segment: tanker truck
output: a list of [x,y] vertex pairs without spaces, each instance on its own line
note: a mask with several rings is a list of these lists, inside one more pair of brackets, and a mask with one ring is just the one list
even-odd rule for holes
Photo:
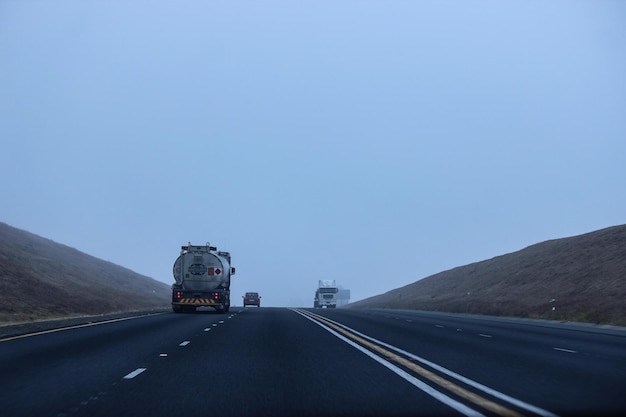
[[314,304],[314,308],[336,308],[337,304],[337,294],[339,290],[336,284],[335,280],[318,280],[318,287],[315,293]]
[[193,312],[198,307],[212,307],[220,313],[228,313],[230,306],[230,283],[231,275],[235,273],[235,268],[231,266],[231,257],[229,252],[217,251],[216,247],[210,246],[209,244],[198,246],[190,244],[181,247],[181,251],[173,266],[173,274],[175,282],[172,286],[172,308],[174,312]]

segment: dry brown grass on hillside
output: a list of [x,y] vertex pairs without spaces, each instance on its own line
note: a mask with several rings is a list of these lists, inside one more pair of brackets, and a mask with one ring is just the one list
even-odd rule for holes
[[442,272],[378,296],[350,304],[350,308],[397,308],[504,316],[550,319],[621,325],[626,325],[626,225],[621,225],[578,236],[540,243],[516,252]]
[[0,323],[29,321],[52,318],[85,315],[95,315],[126,311],[161,308],[168,308],[170,301],[170,290],[168,285],[138,274],[130,270],[83,253],[72,248],[4,224],[0,222],[0,293],[4,295],[0,308]]

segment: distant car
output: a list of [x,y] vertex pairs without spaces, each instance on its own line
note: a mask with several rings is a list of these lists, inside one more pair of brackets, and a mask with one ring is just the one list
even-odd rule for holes
[[257,292],[248,292],[243,296],[243,306],[245,307],[248,305],[255,305],[260,308],[260,300],[261,298]]

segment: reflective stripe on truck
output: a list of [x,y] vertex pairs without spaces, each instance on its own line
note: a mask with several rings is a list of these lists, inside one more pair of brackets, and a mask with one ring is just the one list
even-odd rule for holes
[[208,298],[183,298],[178,301],[178,302],[172,304],[200,305],[211,305],[218,304],[215,300]]

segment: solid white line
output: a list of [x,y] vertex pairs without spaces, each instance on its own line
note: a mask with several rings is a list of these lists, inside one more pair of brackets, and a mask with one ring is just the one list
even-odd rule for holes
[[411,353],[366,335],[337,322],[322,316],[315,315],[335,324],[357,335],[402,354],[412,358],[436,370],[493,396],[517,406],[545,417],[559,417],[556,414],[524,402],[488,387],[445,368],[439,365]]
[[130,373],[123,377],[123,379],[131,379],[135,377],[140,374],[146,370],[146,368],[137,368],[136,370]]
[[438,391],[429,385],[414,377],[405,371],[386,360],[380,357],[330,328],[297,310],[292,310],[316,324],[350,345],[389,369],[430,396],[467,416],[478,417],[485,417],[484,415],[474,410]]
[[183,342],[182,342],[178,345],[181,346],[186,346],[191,342],[189,341],[185,341]]
[[577,353],[577,351],[563,348],[559,348],[555,347],[552,349],[559,351],[570,353]]
[[95,326],[112,323],[129,320],[147,317],[150,316],[165,314],[166,313],[151,313],[143,315],[107,320],[98,322],[91,322],[83,324],[53,329],[20,335],[8,337],[1,339],[0,338],[0,342],[3,342],[23,338],[64,331],[87,327]]

